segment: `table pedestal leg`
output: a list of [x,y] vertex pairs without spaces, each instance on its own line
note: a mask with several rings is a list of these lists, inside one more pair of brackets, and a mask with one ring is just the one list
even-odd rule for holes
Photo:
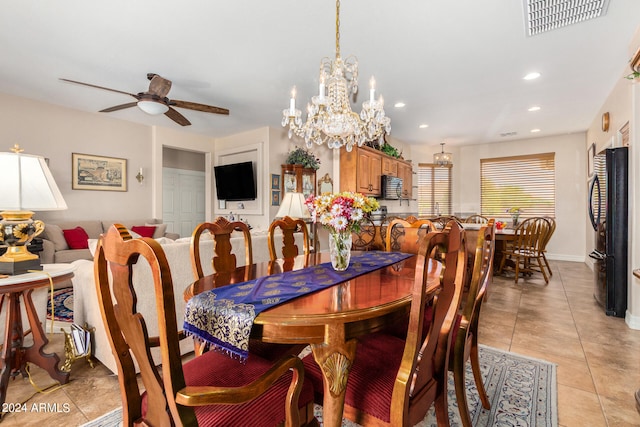
[[46,353],[42,350],[49,342],[43,329],[42,324],[38,318],[36,310],[31,297],[32,289],[24,292],[24,302],[28,319],[31,327],[31,331],[34,342],[32,346],[24,349],[25,355],[25,362],[30,362],[35,364],[48,372],[51,378],[56,380],[65,385],[69,380],[70,373],[62,371],[58,368],[60,360],[56,353]]
[[[46,370],[52,378],[65,385],[69,380],[69,373],[58,370],[59,359],[57,355],[44,353],[43,348],[48,343],[31,298],[32,289],[24,292],[17,292],[4,295],[2,300],[7,302],[7,314],[4,338],[4,345],[1,357],[3,363],[0,372],[0,404],[5,402],[9,378],[12,374],[16,375],[19,370],[26,377],[25,367],[27,362],[31,362]],[[24,334],[19,300],[22,295],[34,343],[28,348],[23,347]]]
[[323,403],[323,426],[328,427],[340,427],[342,423],[345,395],[348,376],[355,355],[357,340],[351,340],[345,343],[344,325],[327,326],[333,330],[325,332],[328,342],[320,344],[312,344],[311,347],[315,361],[320,367],[323,377],[324,398]]

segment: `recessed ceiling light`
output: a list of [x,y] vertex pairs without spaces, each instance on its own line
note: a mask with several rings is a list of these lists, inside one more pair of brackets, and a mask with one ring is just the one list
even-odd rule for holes
[[542,108],[538,106],[533,106],[529,108],[528,111],[532,112],[537,111],[538,111]]
[[532,130],[529,132],[534,133],[540,132],[540,129],[536,128],[534,129],[530,129]]
[[429,125],[427,124],[422,124],[418,126],[420,127],[418,128],[423,129],[428,128]]
[[394,104],[394,107],[397,108],[401,108],[405,107],[406,104],[403,102],[398,102]]
[[525,80],[533,80],[539,78],[541,74],[538,72],[533,72],[529,73],[522,78]]

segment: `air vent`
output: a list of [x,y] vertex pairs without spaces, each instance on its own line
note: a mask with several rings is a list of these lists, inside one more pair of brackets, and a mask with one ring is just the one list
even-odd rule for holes
[[523,0],[525,19],[527,26],[527,34],[531,36],[605,15],[607,10],[609,0]]
[[513,131],[511,132],[506,132],[500,133],[500,136],[503,137],[509,137],[517,135],[517,132]]

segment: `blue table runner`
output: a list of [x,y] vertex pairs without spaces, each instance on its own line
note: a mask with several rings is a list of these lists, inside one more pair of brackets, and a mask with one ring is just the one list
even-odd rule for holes
[[271,275],[236,284],[232,284],[204,292],[195,296],[188,301],[185,310],[184,330],[199,339],[211,344],[217,349],[244,360],[248,355],[248,346],[250,333],[255,317],[262,311],[300,296],[323,289],[395,263],[413,255],[396,252],[370,251],[352,256],[349,268],[343,272],[334,271],[330,262],[298,270]]

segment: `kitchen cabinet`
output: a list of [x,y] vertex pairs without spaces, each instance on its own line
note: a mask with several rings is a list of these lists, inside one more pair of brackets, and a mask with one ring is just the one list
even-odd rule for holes
[[382,159],[382,175],[386,175],[399,177],[398,176],[398,161],[390,157],[384,156]]
[[403,178],[402,199],[410,199],[413,195],[413,172],[412,163],[405,160],[394,158],[370,147],[354,147],[351,152],[341,151],[340,158],[340,191],[356,191],[366,195],[379,197],[382,193],[381,184],[381,175],[387,175]]
[[407,162],[401,161],[397,161],[397,166],[398,174],[397,176],[403,180],[403,184],[402,195],[403,198],[411,199],[413,195],[413,190],[412,185],[413,175],[412,164]]
[[366,147],[354,147],[350,153],[342,149],[340,156],[340,191],[347,191],[358,192],[370,196],[381,196],[381,190],[382,160],[382,155],[379,151]]
[[305,198],[312,194],[316,195],[316,170],[312,168],[306,168],[301,165],[284,164],[286,165],[281,165],[283,192],[283,196],[288,192],[294,192],[303,193]]

